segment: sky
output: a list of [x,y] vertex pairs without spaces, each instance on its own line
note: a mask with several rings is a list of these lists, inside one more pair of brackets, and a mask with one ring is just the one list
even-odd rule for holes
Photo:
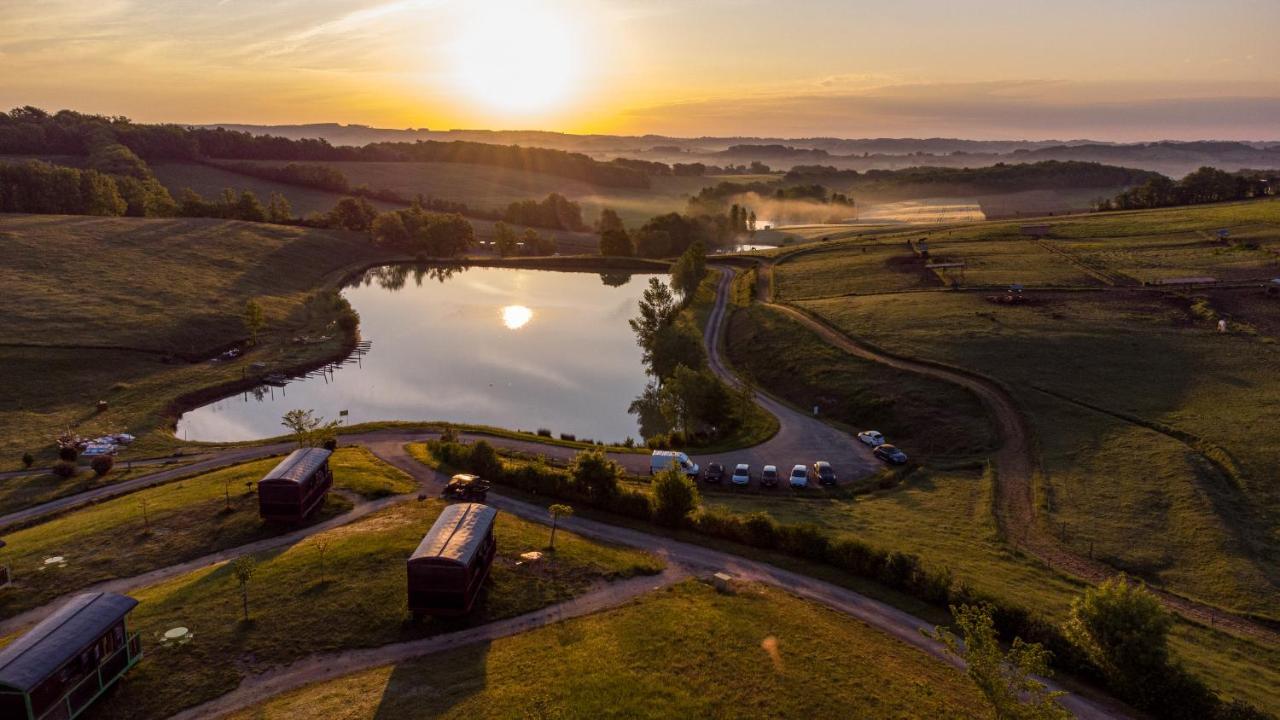
[[934,137],[1133,140],[1208,139],[1280,140],[1280,0],[696,0],[140,0],[0,0],[0,108],[24,105],[126,116],[143,122],[290,124],[333,121],[387,127],[537,129],[584,133],[804,137]]

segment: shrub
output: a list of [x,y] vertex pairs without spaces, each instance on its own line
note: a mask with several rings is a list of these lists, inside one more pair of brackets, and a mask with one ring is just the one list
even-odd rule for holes
[[32,454],[27,452],[22,455],[21,459],[24,468],[30,468],[34,462],[34,458]]
[[102,477],[109,473],[114,466],[114,458],[109,455],[101,455],[93,458],[90,464],[93,471],[97,477]]
[[68,462],[75,462],[78,457],[78,452],[74,447],[68,446],[63,447],[59,447],[58,456],[60,460]]
[[769,549],[776,549],[779,542],[778,524],[771,516],[764,512],[753,512],[746,517],[742,524],[744,529],[747,543],[754,547]]
[[494,479],[500,477],[503,473],[502,463],[495,449],[487,441],[479,440],[471,447],[468,460],[466,464],[467,469],[484,478]]
[[810,560],[821,562],[826,561],[830,554],[830,540],[820,527],[808,523],[795,525],[780,525],[779,544],[779,549],[788,554]]
[[77,473],[77,466],[73,463],[65,460],[61,460],[54,464],[51,470],[54,475],[66,479],[74,477]]
[[623,446],[627,448],[634,448],[636,444],[634,438],[629,436],[623,441]]
[[330,437],[325,440],[322,444],[323,448],[332,452],[337,449],[338,441],[336,437]]
[[571,442],[576,441],[576,435],[569,433],[560,433],[560,439],[563,441],[569,441]]
[[607,458],[603,452],[597,449],[590,449],[579,452],[575,457],[570,469],[570,473],[575,491],[582,493],[591,503],[601,503],[619,493],[618,483],[623,471],[618,464]]
[[672,467],[659,473],[653,480],[653,515],[656,522],[673,527],[678,527],[684,524],[687,517],[696,510],[700,502],[698,489],[692,480],[680,469]]
[[545,428],[539,428],[535,433],[539,436],[548,438],[552,437],[552,430]]

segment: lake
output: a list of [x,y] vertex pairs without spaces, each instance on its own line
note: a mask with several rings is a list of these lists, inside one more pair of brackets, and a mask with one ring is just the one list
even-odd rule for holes
[[344,364],[332,373],[293,380],[284,387],[262,388],[211,403],[184,414],[176,427],[178,438],[205,441],[242,441],[284,434],[279,418],[288,410],[302,407],[332,420],[346,409],[345,424],[382,420],[443,420],[533,431],[541,427],[603,441],[621,441],[630,436],[639,439],[638,425],[626,408],[647,384],[641,354],[626,320],[633,316],[649,276],[474,267],[449,273],[436,269],[389,266],[372,270],[342,292],[359,314],[361,337],[371,345],[356,363]]

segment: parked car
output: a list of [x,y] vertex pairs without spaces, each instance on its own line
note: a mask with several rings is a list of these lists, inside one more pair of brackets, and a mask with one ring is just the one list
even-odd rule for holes
[[710,483],[719,483],[724,479],[725,473],[725,469],[723,465],[717,462],[709,463],[704,474],[704,481]]
[[735,469],[731,477],[731,483],[735,485],[742,486],[749,484],[751,475],[749,464],[738,464]]
[[877,447],[885,443],[885,438],[880,432],[872,430],[869,430],[858,433],[857,437],[860,441],[869,446],[873,447]]
[[443,497],[470,502],[485,502],[490,483],[474,475],[468,474],[459,474],[453,476],[443,492]]
[[673,467],[678,467],[689,477],[696,478],[700,472],[699,466],[695,463],[683,452],[668,450],[653,450],[651,457],[650,474],[654,474]]
[[834,486],[837,482],[836,474],[828,461],[816,461],[813,466],[813,473],[820,485],[829,486]]
[[790,474],[789,483],[792,488],[803,488],[808,486],[808,470],[806,466],[798,464],[794,466]]
[[898,465],[905,464],[908,460],[907,455],[897,447],[887,444],[882,444],[874,449],[873,454],[880,459],[890,463]]
[[779,479],[778,471],[776,465],[767,465],[763,468],[760,480],[761,485],[765,487],[776,487],[778,483]]

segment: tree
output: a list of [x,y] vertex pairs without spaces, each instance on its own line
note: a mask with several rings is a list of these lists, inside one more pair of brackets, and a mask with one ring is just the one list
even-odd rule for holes
[[597,226],[598,231],[603,235],[606,232],[613,230],[620,230],[625,231],[625,227],[620,217],[614,210],[607,208],[602,208]]
[[945,628],[937,627],[926,635],[944,645],[947,652],[965,663],[967,676],[975,683],[991,705],[997,720],[1064,720],[1074,716],[1055,701],[1066,693],[1050,691],[1033,676],[1048,676],[1050,653],[1038,644],[1023,642],[1020,637],[1014,639],[1011,649],[1006,653],[1000,646],[989,605],[951,606],[951,611],[960,630],[963,640]]
[[653,338],[651,346],[646,354],[648,373],[654,377],[662,379],[669,377],[680,364],[692,368],[700,368],[706,364],[706,353],[700,333],[689,323],[673,323],[661,325]]
[[526,228],[520,239],[523,246],[523,254],[527,256],[542,256],[555,254],[556,246],[554,239],[549,237],[544,236],[531,228]]
[[678,308],[669,287],[657,277],[650,277],[649,287],[645,290],[639,303],[639,316],[628,321],[637,338],[637,343],[648,355],[651,351],[658,330],[664,325],[670,322]]
[[269,221],[275,223],[285,223],[293,220],[293,215],[291,206],[287,199],[281,194],[273,191],[269,196],[269,200],[267,208],[267,214]]
[[659,258],[668,256],[671,252],[672,246],[671,238],[668,232],[660,229],[642,228],[636,235],[634,241],[634,251],[637,256],[649,258]]
[[362,197],[343,197],[329,213],[327,220],[329,226],[354,231],[368,231],[378,214],[368,200]]
[[549,549],[554,551],[555,547],[554,543],[558,521],[558,517],[568,517],[572,515],[574,511],[571,506],[564,504],[552,504],[548,509],[552,521],[552,525],[549,545]]
[[312,542],[312,547],[317,551],[319,558],[320,573],[321,583],[327,582],[327,578],[325,566],[325,556],[330,545],[330,540],[328,536],[322,534],[316,537]]
[[21,459],[24,468],[29,468],[33,465],[34,461],[34,456],[29,452],[24,452]]
[[706,261],[706,247],[700,240],[693,242],[672,267],[671,274],[671,286],[687,300],[691,298],[707,274]]
[[255,299],[251,299],[246,302],[242,318],[245,329],[250,333],[252,344],[257,345],[259,334],[265,326],[265,316],[264,311],[260,303]]
[[724,384],[709,370],[694,370],[682,364],[676,367],[672,373],[664,382],[659,393],[660,408],[669,423],[686,434],[703,427],[716,425],[726,419],[731,419],[732,399]]
[[618,491],[618,483],[622,473],[621,467],[615,462],[611,460],[600,449],[587,449],[578,453],[570,467],[570,475],[573,486],[591,501],[595,502],[615,496]]
[[109,473],[114,466],[114,458],[110,455],[100,455],[92,459],[90,463],[91,468],[97,477],[102,477]]
[[1167,635],[1172,626],[1172,619],[1154,595],[1142,584],[1129,582],[1124,574],[1110,579],[1073,600],[1068,620],[1064,628],[1066,636],[1101,668],[1113,687],[1124,697],[1136,700],[1145,707],[1156,699],[1151,694],[1158,692],[1170,668]]
[[680,468],[672,466],[657,474],[653,481],[654,517],[658,522],[673,527],[680,527],[689,515],[697,509],[700,503],[699,492],[694,482]]
[[329,439],[335,437],[339,423],[335,421],[326,422],[322,416],[315,416],[313,410],[294,409],[286,412],[280,423],[291,431],[299,448],[312,447],[320,447]]
[[507,257],[516,254],[518,247],[518,243],[516,234],[506,223],[499,221],[493,226],[493,235],[496,251],[502,257]]
[[600,254],[604,256],[627,257],[634,255],[635,251],[630,237],[625,229],[618,229],[612,228],[601,232],[599,244]]
[[231,570],[239,586],[242,598],[243,617],[245,622],[249,622],[248,590],[249,584],[256,571],[256,562],[251,555],[242,555],[231,563]]
[[149,501],[146,497],[142,497],[139,501],[139,506],[141,510],[144,521],[144,534],[150,534],[149,521]]
[[236,205],[235,215],[238,219],[246,221],[259,222],[263,222],[267,220],[267,211],[262,205],[256,196],[252,191],[246,190],[241,193]]
[[408,244],[410,237],[400,212],[393,211],[379,214],[371,224],[371,239],[376,246],[387,248],[402,248]]

